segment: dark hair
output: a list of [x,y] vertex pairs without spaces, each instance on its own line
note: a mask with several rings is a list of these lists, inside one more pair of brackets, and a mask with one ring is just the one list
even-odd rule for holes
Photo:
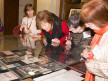
[[44,11],[40,11],[37,15],[36,18],[36,22],[37,26],[40,26],[40,22],[42,21],[47,22],[51,24],[53,23],[54,19],[52,15],[53,14],[46,10],[42,10]]
[[93,23],[99,27],[102,27],[106,25],[107,23],[108,25],[108,0],[91,0],[89,1],[83,5],[82,10],[80,15],[82,20],[86,23],[90,22]]
[[69,28],[71,24],[74,28],[77,28],[79,26],[83,26],[84,24],[84,22],[80,20],[80,13],[76,12],[78,11],[73,11],[71,14],[71,15],[68,20],[68,26]]
[[32,10],[34,10],[34,14],[32,15],[37,15],[35,13],[35,9],[32,4],[28,4],[30,3],[26,4],[24,10],[25,16],[28,16],[27,11]]

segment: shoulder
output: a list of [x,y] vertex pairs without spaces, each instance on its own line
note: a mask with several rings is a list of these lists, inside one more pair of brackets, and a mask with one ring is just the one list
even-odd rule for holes
[[22,21],[23,20],[27,20],[27,17],[23,17]]
[[33,19],[36,19],[36,16],[34,16]]
[[62,21],[62,26],[67,26],[67,25],[66,21]]
[[34,16],[33,19],[34,23],[36,20],[36,16]]
[[66,21],[62,21],[62,24],[67,24]]

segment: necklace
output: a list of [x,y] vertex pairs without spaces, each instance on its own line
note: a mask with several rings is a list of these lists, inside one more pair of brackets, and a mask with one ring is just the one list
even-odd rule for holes
[[32,17],[32,19],[29,26],[28,25],[28,17],[27,19],[27,29],[29,30],[31,26],[33,19]]

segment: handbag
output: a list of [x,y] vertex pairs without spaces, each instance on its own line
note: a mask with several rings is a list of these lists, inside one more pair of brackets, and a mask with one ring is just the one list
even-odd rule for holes
[[0,31],[1,33],[4,29],[4,26],[2,24],[0,19]]
[[13,33],[13,34],[19,36],[20,34],[24,34],[24,27],[22,31],[20,31],[20,27],[22,26],[19,25],[15,27],[14,26]]

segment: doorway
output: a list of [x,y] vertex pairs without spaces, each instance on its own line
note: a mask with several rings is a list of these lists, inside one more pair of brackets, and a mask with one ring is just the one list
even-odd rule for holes
[[[13,33],[13,28],[16,27],[16,26],[21,24],[22,19],[24,16],[24,11],[23,13],[24,7],[27,3],[33,4],[34,2],[34,0],[4,0],[4,24],[5,30],[4,31],[4,35],[12,35]],[[36,0],[35,1],[36,3]]]
[[5,30],[4,31],[4,35],[11,35],[12,33],[13,28],[18,25],[18,19],[19,15],[18,17],[19,13],[19,0],[4,0],[4,24]]

